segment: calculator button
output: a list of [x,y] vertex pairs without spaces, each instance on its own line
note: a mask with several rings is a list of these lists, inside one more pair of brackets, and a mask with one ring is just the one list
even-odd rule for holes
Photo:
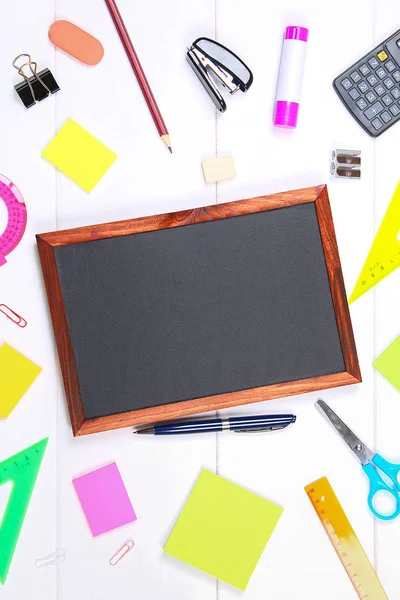
[[372,86],[376,85],[378,83],[378,79],[376,78],[374,74],[371,74],[367,79],[367,80],[370,84]]
[[358,84],[358,87],[362,93],[365,93],[369,88],[366,82],[364,81],[362,81],[362,82]]
[[396,82],[400,82],[400,71],[398,70],[397,70],[392,74],[393,80],[394,78]]
[[388,123],[392,118],[388,112],[387,111],[383,111],[380,116],[384,123]]
[[378,101],[377,101],[365,111],[364,115],[370,120],[372,119],[384,110],[384,106]]
[[368,104],[364,99],[365,98],[360,98],[357,102],[357,106],[358,106],[360,110],[365,110],[363,109],[367,108]]
[[376,118],[371,122],[373,126],[376,130],[379,130],[382,126],[382,122],[377,118]]
[[400,112],[400,108],[395,104],[391,106],[390,109],[389,109],[393,116],[397,116]]
[[390,73],[396,68],[394,63],[390,60],[385,63],[385,66],[389,73]]
[[387,53],[383,50],[377,54],[378,57],[381,62],[385,61],[388,57]]
[[372,57],[368,62],[372,69],[375,69],[380,64],[378,60],[374,57]]
[[384,94],[385,92],[385,91],[384,87],[380,84],[379,84],[374,88],[377,95],[380,96]]
[[352,82],[347,78],[345,78],[341,83],[345,90],[347,90],[352,87]]
[[391,90],[391,93],[394,99],[399,99],[400,97],[400,90],[397,88],[393,88],[395,89]]
[[386,106],[389,106],[393,103],[393,99],[392,98],[389,94],[385,94],[382,98],[382,100]]
[[376,75],[381,79],[382,79],[386,76],[386,72],[384,68],[382,67],[380,67],[380,68],[376,70]]
[[359,67],[359,69],[361,72],[364,77],[370,73],[370,69],[365,63]]
[[360,74],[356,71],[353,71],[350,75],[351,79],[355,82],[353,83],[358,83],[361,79],[361,78]]
[[387,89],[391,89],[394,85],[394,84],[393,80],[389,77],[387,77],[383,82]]
[[375,94],[371,91],[366,94],[366,96],[367,100],[371,103],[375,101],[376,99],[376,98]]
[[355,100],[360,97],[360,94],[356,88],[352,88],[354,89],[350,90],[349,94],[352,99]]

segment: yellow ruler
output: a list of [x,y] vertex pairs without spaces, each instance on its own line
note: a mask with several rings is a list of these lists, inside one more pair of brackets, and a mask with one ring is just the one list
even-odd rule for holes
[[365,600],[389,600],[375,572],[356,535],[337,498],[327,478],[325,476],[304,488],[330,540],[360,599]]
[[400,242],[398,238],[400,230],[400,182],[399,182],[372,245],[355,287],[348,303],[352,303],[400,266]]

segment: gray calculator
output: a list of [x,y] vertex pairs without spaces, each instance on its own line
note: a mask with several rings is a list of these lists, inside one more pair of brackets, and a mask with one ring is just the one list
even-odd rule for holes
[[343,72],[333,83],[334,88],[345,106],[368,134],[376,138],[400,119],[400,29],[391,36],[366,55]]

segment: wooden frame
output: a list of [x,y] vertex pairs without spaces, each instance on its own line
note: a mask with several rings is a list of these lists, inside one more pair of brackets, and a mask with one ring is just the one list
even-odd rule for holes
[[[36,236],[63,378],[74,436],[103,431],[123,427],[154,423],[202,412],[314,391],[361,382],[361,377],[344,284],[326,185],[303,189],[178,212],[42,234]],[[207,397],[90,419],[85,418],[84,410],[73,350],[65,312],[63,297],[54,254],[54,247],[157,230],[222,219],[310,202],[315,203],[331,292],[345,366],[344,372]]]

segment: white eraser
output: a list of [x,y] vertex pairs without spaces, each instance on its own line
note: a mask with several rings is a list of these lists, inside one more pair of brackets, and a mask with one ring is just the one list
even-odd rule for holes
[[235,168],[232,156],[225,156],[225,157],[210,159],[202,161],[202,167],[204,176],[206,183],[213,183],[233,178],[236,175]]

